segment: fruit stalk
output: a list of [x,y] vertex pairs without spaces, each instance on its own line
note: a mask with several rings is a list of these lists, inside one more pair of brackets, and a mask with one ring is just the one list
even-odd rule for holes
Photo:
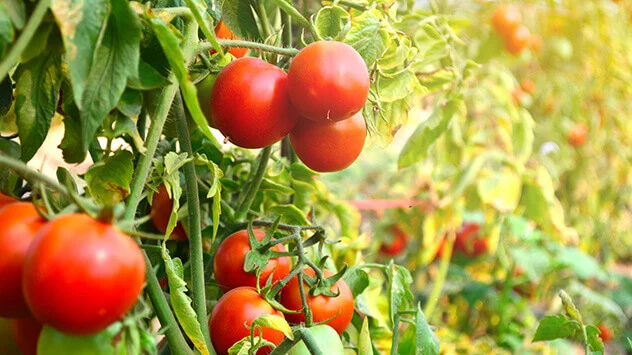
[[[218,41],[222,47],[227,48],[237,47],[253,49],[261,51],[269,52],[292,57],[298,55],[298,50],[293,48],[288,48],[280,47],[259,43],[242,40],[218,39]],[[208,42],[201,42],[197,50],[198,53],[202,52],[204,53],[210,51],[214,47]]]

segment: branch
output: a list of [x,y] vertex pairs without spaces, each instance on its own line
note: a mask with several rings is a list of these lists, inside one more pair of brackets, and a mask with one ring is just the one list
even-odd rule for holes
[[[235,40],[219,39],[218,41],[222,47],[229,47],[227,48],[237,47],[253,49],[261,51],[269,52],[287,56],[296,56],[299,52],[297,49],[280,47],[264,44],[256,42],[252,42],[243,40]],[[197,52],[207,52],[215,48],[208,42],[201,42]]]

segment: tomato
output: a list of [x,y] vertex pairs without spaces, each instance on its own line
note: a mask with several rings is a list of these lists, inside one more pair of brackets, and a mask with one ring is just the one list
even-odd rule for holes
[[568,140],[569,144],[576,148],[584,145],[586,141],[588,130],[587,126],[583,123],[580,122],[575,124],[570,130],[568,134]]
[[515,103],[519,105],[520,105],[522,101],[523,91],[519,88],[516,87],[512,92],[512,97]]
[[[214,268],[215,278],[221,289],[225,292],[236,287],[245,286],[255,287],[257,282],[255,273],[248,273],[244,271],[244,262],[246,254],[251,250],[247,230],[242,230],[234,233],[227,237],[220,245],[214,258]],[[290,257],[271,258],[265,269],[261,272],[260,285],[263,286],[272,273],[274,283],[286,277],[289,273],[291,268],[291,262]],[[259,240],[262,240],[266,233],[260,230],[254,230],[255,237]],[[285,246],[278,244],[271,249],[274,251],[282,252],[286,251]]]
[[321,122],[344,120],[354,115],[362,109],[368,96],[370,81],[368,70],[364,60],[354,48],[344,43],[331,41],[317,41],[302,49],[292,61],[288,74],[291,100],[299,114],[309,119]]
[[466,256],[471,257],[477,257],[486,253],[489,248],[488,245],[488,241],[484,238],[476,237],[480,230],[480,225],[475,223],[465,223],[457,234],[454,245],[455,252],[460,252]]
[[597,326],[600,332],[599,337],[601,338],[603,342],[608,342],[612,340],[613,338],[613,332],[606,324],[602,323]]
[[[214,31],[217,38],[224,39],[238,39],[232,32],[225,24],[221,19],[215,27]],[[228,52],[237,58],[240,58],[246,56],[250,50],[247,48],[242,48],[236,47],[234,48],[230,48]],[[215,50],[211,50],[211,54],[215,53]]]
[[123,326],[120,322],[116,322],[101,332],[91,335],[83,336],[71,335],[60,332],[49,326],[44,326],[40,335],[38,345],[38,355],[109,355],[126,353],[119,346],[122,339],[121,331]]
[[131,238],[110,225],[81,214],[66,214],[51,220],[38,234],[28,251],[25,262],[23,278],[23,289],[27,303],[33,314],[38,320],[67,334],[84,335],[99,332],[120,318],[132,308],[141,292],[145,279],[145,264],[143,255],[139,247]]
[[[158,187],[158,191],[154,193],[150,213],[150,217],[156,229],[162,233],[166,233],[169,220],[173,207],[173,202],[164,184]],[[170,239],[178,241],[187,240],[187,235],[182,223],[178,221],[170,236]]]
[[520,83],[520,85],[523,91],[528,93],[532,96],[535,92],[535,84],[533,80],[529,79],[523,79]]
[[[213,309],[208,325],[210,330],[212,343],[218,355],[224,355],[228,354],[228,349],[237,342],[245,337],[250,335],[250,330],[245,326],[251,326],[252,322],[257,318],[264,315],[275,315],[283,317],[283,313],[275,309],[258,294],[254,288],[250,287],[239,287],[230,291],[221,297]],[[284,333],[270,328],[263,327],[261,335],[264,339],[278,345],[284,338]],[[272,350],[267,347],[257,351],[257,355],[267,354]],[[259,335],[260,331],[256,331],[254,335]]]
[[516,29],[520,24],[522,20],[521,15],[517,7],[510,5],[503,4],[497,6],[494,11],[492,15],[492,25],[495,31],[501,36],[506,37]]
[[[329,355],[344,355],[344,347],[339,335],[333,328],[327,325],[317,325],[307,329],[314,338],[321,351]],[[302,340],[292,348],[291,348],[288,354],[291,355],[309,355],[311,354]]]
[[531,35],[528,46],[530,50],[534,52],[538,52],[542,49],[543,43],[542,37],[534,34],[535,35]]
[[11,321],[11,325],[13,336],[22,355],[37,355],[38,340],[43,326],[40,322],[32,318],[18,318]]
[[279,141],[290,132],[298,120],[298,116],[290,101],[288,91],[288,76],[283,70],[257,58],[246,57],[234,61],[225,66],[219,74],[211,92],[211,115],[218,129],[234,144],[243,148],[263,148]]
[[16,200],[9,196],[0,193],[0,208],[11,203],[16,202]]
[[11,326],[12,319],[0,318],[0,354],[19,354],[19,350],[13,336]]
[[213,73],[209,73],[203,80],[196,84],[197,95],[200,106],[208,122],[211,127],[216,128],[216,126],[213,121],[211,114],[210,96],[213,85],[217,77],[217,75]]
[[347,120],[336,122],[315,122],[307,120],[300,120],[290,134],[291,145],[302,162],[310,168],[319,172],[332,172],[342,170],[351,165],[359,156],[364,146],[366,135],[366,124],[361,112]]
[[10,318],[26,317],[30,315],[22,290],[22,275],[27,251],[38,231],[45,225],[46,221],[40,216],[32,203],[17,202],[8,205],[0,210],[0,265],[0,316]]
[[[351,321],[354,311],[354,302],[353,295],[349,287],[345,281],[341,279],[330,288],[340,294],[336,297],[331,297],[323,295],[313,296],[309,294],[309,289],[306,284],[303,285],[305,292],[307,304],[310,308],[312,312],[314,322],[322,322],[328,320],[325,324],[329,325],[339,334],[343,333]],[[280,300],[283,306],[290,310],[302,311],[303,310],[298,282],[298,278],[294,276],[282,290]],[[303,312],[295,314],[291,313],[286,314],[286,318],[291,323],[297,324],[305,322],[305,317]],[[305,268],[304,272],[309,276],[314,277],[314,270]],[[324,270],[325,278],[334,274],[330,271]]]
[[392,241],[388,244],[384,243],[381,245],[379,250],[380,254],[391,257],[399,255],[406,247],[408,242],[408,238],[405,232],[395,225],[393,225],[390,229],[393,235]]
[[511,55],[516,55],[522,52],[523,50],[529,43],[531,36],[530,32],[526,26],[521,25],[511,32],[505,40],[505,48]]

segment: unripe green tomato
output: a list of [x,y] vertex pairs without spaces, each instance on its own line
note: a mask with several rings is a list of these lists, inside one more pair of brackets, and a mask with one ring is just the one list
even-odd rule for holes
[[121,330],[121,323],[118,322],[111,325],[103,331],[90,336],[75,336],[62,333],[49,326],[45,326],[42,331],[38,343],[38,355],[57,355],[61,354],[68,355],[114,355],[118,353],[113,343],[116,344],[113,340]]
[[211,90],[215,81],[217,77],[218,73],[209,73],[205,78],[196,85],[197,91],[197,95],[200,106],[211,127],[216,128],[211,117],[211,111],[210,98]]
[[18,354],[19,351],[13,337],[11,328],[11,324],[10,319],[0,318],[0,354]]
[[[322,352],[331,355],[344,355],[344,347],[339,335],[337,333],[333,328],[327,325],[318,325],[307,329],[315,339]],[[291,349],[290,348],[289,355],[310,355],[310,352],[302,340]]]

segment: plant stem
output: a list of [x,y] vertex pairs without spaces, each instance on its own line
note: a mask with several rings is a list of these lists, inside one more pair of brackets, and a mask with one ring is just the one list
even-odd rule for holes
[[266,39],[270,37],[272,33],[270,24],[268,16],[264,5],[263,0],[251,0],[251,4],[260,20],[261,25],[264,39]]
[[[243,40],[237,40],[219,39],[218,41],[222,47],[229,48],[235,47],[239,47],[253,49],[268,52],[274,53],[287,56],[293,56],[297,55],[299,51],[293,48],[287,48],[269,45],[256,42],[252,42]],[[207,52],[213,48],[211,44],[207,42],[202,42],[199,46],[197,52]]]
[[[183,165],[185,179],[187,203],[188,209],[189,237],[193,304],[206,341],[206,344],[212,355],[213,353],[212,346],[209,333],[206,304],[203,255],[201,227],[201,217],[196,173],[194,163],[191,160]],[[186,152],[189,157],[193,156],[188,127],[184,109],[184,104],[180,93],[176,97],[176,122],[180,147],[182,151]]]
[[28,181],[38,181],[43,183],[57,191],[65,198],[69,199],[70,195],[67,189],[55,180],[40,172],[31,169],[26,164],[3,153],[0,153],[0,166],[10,169],[14,171]]
[[155,12],[165,12],[181,17],[191,20],[192,19],[194,19],[193,14],[189,8],[187,7],[182,6],[180,7],[175,7],[157,8],[151,9]]
[[[297,227],[302,231],[309,230],[324,231],[324,228],[320,226],[298,226],[278,223],[277,229],[287,231],[294,231]],[[271,221],[255,220],[251,222],[255,226],[271,227],[275,223]],[[238,229],[243,229],[248,226],[248,222],[241,222],[243,223],[238,223],[233,226]]]
[[312,355],[322,355],[324,354],[320,348],[319,347],[314,337],[309,331],[308,329],[304,328],[303,328],[299,330],[302,339],[307,348]]
[[294,334],[294,339],[287,338],[287,337],[283,339],[283,341],[269,354],[272,355],[280,355],[287,354],[292,347],[298,343],[301,339],[301,334],[299,331],[295,331]]
[[165,298],[157,278],[151,266],[151,263],[146,253],[144,253],[145,262],[147,267],[147,292],[151,300],[153,307],[158,318],[165,331],[165,335],[172,353],[177,355],[184,354],[193,354],[187,343],[169,306]]
[[27,46],[43,19],[51,3],[51,0],[40,0],[29,19],[20,36],[16,41],[11,49],[4,59],[0,64],[0,81],[3,80],[10,70],[18,61],[20,56]]
[[271,153],[272,146],[268,146],[262,150],[261,155],[259,159],[259,163],[255,175],[249,185],[244,199],[240,206],[236,215],[236,220],[243,220],[247,215],[258,191],[264,176]]
[[438,277],[435,281],[427,303],[423,311],[429,322],[430,321],[435,308],[439,300],[446,278],[451,258],[456,234],[455,231],[450,231],[441,258]]
[[393,332],[391,348],[391,355],[395,355],[397,354],[398,344],[399,329],[400,315],[395,313],[395,317],[393,321]]

